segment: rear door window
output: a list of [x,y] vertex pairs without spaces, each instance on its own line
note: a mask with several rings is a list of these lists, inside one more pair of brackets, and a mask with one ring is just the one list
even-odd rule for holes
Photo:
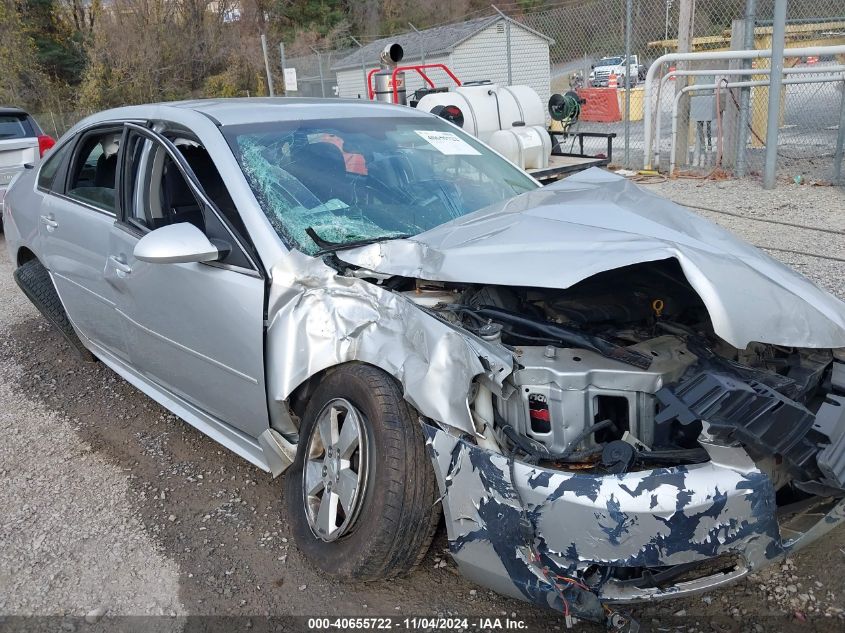
[[71,168],[67,192],[68,196],[110,213],[115,213],[116,205],[115,191],[119,144],[122,132],[118,130],[91,132],[81,140]]
[[38,180],[38,187],[50,191],[61,193],[62,177],[57,175],[60,171],[64,173],[64,169],[59,170],[65,162],[65,159],[69,154],[73,146],[73,142],[67,142],[60,148],[51,152],[45,160],[39,171]]
[[35,136],[25,114],[0,114],[0,140],[4,140],[25,138]]

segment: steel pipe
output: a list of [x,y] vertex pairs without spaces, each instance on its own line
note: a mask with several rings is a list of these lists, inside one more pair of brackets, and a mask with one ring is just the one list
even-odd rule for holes
[[[662,131],[662,108],[659,107],[661,96],[667,82],[675,76],[704,76],[767,75],[771,72],[769,68],[758,69],[744,68],[739,69],[701,70],[679,70],[671,71],[663,76],[658,86],[657,97],[658,106],[655,119],[655,135],[653,160],[655,165],[659,167]],[[845,65],[833,65],[835,66],[798,67],[786,68],[783,72],[788,75],[795,74],[817,74],[845,72]]]
[[[698,61],[770,58],[772,53],[771,48],[761,50],[746,50],[712,51],[692,53],[671,53],[661,56],[649,67],[645,81],[644,98],[644,163],[646,169],[652,169],[651,161],[653,136],[652,129],[652,83],[658,70],[665,63],[676,61]],[[845,54],[845,44],[835,46],[821,46],[788,48],[785,52],[790,57],[841,55]]]
[[[682,88],[675,97],[673,105],[672,130],[672,137],[673,141],[670,156],[670,162],[669,175],[671,176],[675,169],[676,157],[674,140],[677,134],[677,116],[678,104],[682,96],[691,92],[705,90],[717,90],[735,88],[768,86],[770,82],[766,80],[757,80],[755,81],[750,81],[692,85]],[[784,84],[800,84],[838,82],[845,80],[845,73],[838,76],[829,78],[803,77],[786,79],[782,80]]]
[[832,177],[833,184],[841,185],[845,184],[843,180],[842,171],[843,153],[845,153],[845,82],[843,86],[840,108],[840,116],[837,137],[837,142],[834,157],[834,165]]
[[769,190],[774,188],[776,183],[777,153],[777,148],[779,129],[780,102],[784,77],[785,26],[786,22],[787,0],[775,0],[772,39],[772,60],[770,65],[772,69],[768,94],[768,104],[766,138],[766,151],[764,165],[763,188]]
[[[743,26],[743,47],[749,50],[754,48],[755,42],[756,12],[756,0],[746,0],[746,7]],[[735,155],[735,174],[739,177],[745,176],[745,158],[747,142],[746,137],[742,132],[736,135],[734,151]],[[737,129],[742,130],[747,129],[750,113],[750,89],[741,89],[737,117]],[[753,65],[747,60],[742,60],[742,68],[747,69]]]

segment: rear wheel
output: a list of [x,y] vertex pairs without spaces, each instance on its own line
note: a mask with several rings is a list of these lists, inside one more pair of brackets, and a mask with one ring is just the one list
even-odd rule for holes
[[417,413],[404,401],[399,385],[387,374],[371,366],[355,364],[339,368],[324,379],[312,395],[303,417],[297,459],[285,477],[285,499],[298,547],[320,569],[334,576],[360,580],[373,580],[390,577],[409,571],[420,562],[428,549],[439,517],[439,506],[435,507],[436,481],[426,453]]
[[47,270],[37,259],[31,259],[20,266],[15,270],[13,276],[18,285],[34,305],[63,336],[82,359],[87,362],[92,362],[96,359],[80,340],[69,320]]

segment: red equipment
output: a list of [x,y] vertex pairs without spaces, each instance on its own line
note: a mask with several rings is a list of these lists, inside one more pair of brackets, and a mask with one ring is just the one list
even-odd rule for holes
[[[424,71],[426,69],[440,69],[444,71],[457,86],[462,86],[461,82],[455,75],[446,65],[439,63],[433,64],[424,64],[393,67],[391,79],[393,92],[393,103],[398,103],[398,94],[397,75],[402,72],[409,71],[416,71],[428,85],[431,89],[437,87]],[[373,76],[383,69],[375,68],[368,72],[367,77],[368,99],[373,100],[375,92],[373,81]]]

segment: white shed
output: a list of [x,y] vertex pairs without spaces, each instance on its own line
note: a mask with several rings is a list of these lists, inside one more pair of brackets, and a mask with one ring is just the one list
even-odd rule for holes
[[[331,66],[331,70],[337,74],[337,96],[347,98],[367,98],[366,75],[368,70],[378,67],[380,54],[387,44],[397,41],[404,49],[404,58],[400,64],[442,63],[449,67],[462,82],[488,80],[501,85],[529,85],[539,94],[543,103],[547,102],[550,95],[550,67],[549,48],[554,40],[515,21],[503,16],[492,16],[377,40],[354,51]],[[416,72],[407,72],[406,84],[408,97],[416,90],[425,86]],[[437,86],[447,86],[452,83],[442,71],[432,70],[429,76]],[[508,68],[510,61],[510,83]]]

